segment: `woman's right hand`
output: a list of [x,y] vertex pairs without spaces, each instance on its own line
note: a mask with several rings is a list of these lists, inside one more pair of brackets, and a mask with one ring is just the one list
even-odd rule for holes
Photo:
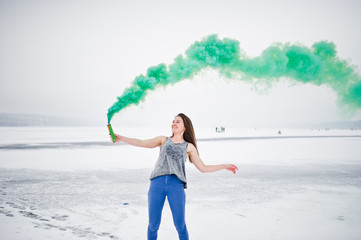
[[[122,141],[122,136],[118,134],[113,133],[115,134],[114,135],[116,139],[117,140],[113,143],[120,142]],[[109,133],[111,141],[113,141],[113,140],[110,134]]]

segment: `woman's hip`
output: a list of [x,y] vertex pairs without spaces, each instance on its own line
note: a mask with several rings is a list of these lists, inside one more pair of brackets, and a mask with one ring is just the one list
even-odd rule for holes
[[166,189],[173,188],[180,188],[184,189],[184,183],[174,174],[170,174],[166,175],[162,175],[152,179],[150,183],[150,188],[168,188]]

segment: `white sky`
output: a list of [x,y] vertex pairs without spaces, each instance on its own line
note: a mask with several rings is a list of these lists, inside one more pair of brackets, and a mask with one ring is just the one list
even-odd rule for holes
[[[208,35],[213,34],[238,40],[242,49],[251,57],[257,56],[274,42],[298,42],[310,47],[315,42],[322,40],[332,41],[336,44],[339,56],[357,65],[360,73],[361,59],[360,49],[361,37],[361,1],[233,1],[227,0],[203,1],[117,1],[103,0],[99,1],[53,0],[0,0],[0,112],[17,113],[31,113],[78,117],[106,121],[107,110],[130,84],[137,75],[144,74],[149,67],[162,63],[170,64],[177,55],[183,54],[190,45]],[[178,112],[183,112],[190,116],[196,126],[214,126],[219,125],[243,127],[293,123],[312,123],[332,121],[361,119],[360,111],[353,116],[348,115],[337,105],[336,96],[331,89],[309,85],[291,86],[286,80],[260,96],[252,87],[241,82],[219,78],[215,72],[210,71],[196,77],[148,94],[144,103],[125,110],[114,117],[113,124],[144,126],[168,126]]]

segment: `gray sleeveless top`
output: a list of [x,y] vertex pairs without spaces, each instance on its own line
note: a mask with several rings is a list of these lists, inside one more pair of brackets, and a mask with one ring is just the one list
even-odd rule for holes
[[173,140],[167,137],[164,143],[161,147],[159,157],[155,165],[155,167],[151,175],[150,180],[160,176],[174,174],[184,183],[184,188],[187,188],[187,184],[185,170],[185,163],[187,156],[187,146],[188,142],[178,143],[174,143]]

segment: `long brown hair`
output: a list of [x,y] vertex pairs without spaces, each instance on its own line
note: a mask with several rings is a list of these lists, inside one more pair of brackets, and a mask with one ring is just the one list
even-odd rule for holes
[[[183,113],[179,113],[177,116],[181,117],[183,121],[185,127],[185,131],[183,135],[183,137],[186,142],[192,143],[195,147],[197,151],[198,155],[199,154],[197,145],[196,140],[195,134],[192,122],[189,117],[188,117],[184,114]],[[189,157],[190,162],[192,162],[190,158]],[[172,138],[174,135],[173,133]]]

